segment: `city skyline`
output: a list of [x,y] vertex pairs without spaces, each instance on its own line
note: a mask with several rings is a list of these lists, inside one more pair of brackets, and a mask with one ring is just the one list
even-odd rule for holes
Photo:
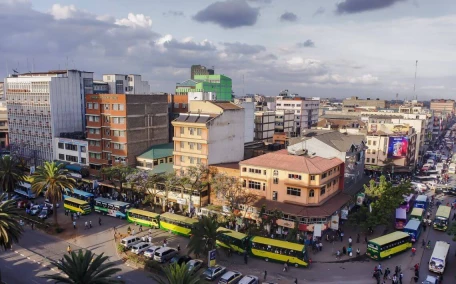
[[[96,72],[96,80],[104,73],[142,74],[144,79],[150,82],[152,92],[174,92],[175,83],[190,79],[190,66],[195,63],[215,68],[215,73],[232,77],[234,94],[260,93],[272,97],[284,89],[309,97],[330,97],[343,98],[352,96],[391,99],[399,92],[399,99],[410,99],[417,95],[418,99],[451,98],[456,88],[452,64],[456,59],[451,51],[456,42],[450,34],[456,24],[456,4],[444,0],[437,4],[414,0],[371,1],[367,4],[356,0],[314,2],[310,1],[242,0],[220,1],[168,1],[160,4],[141,1],[98,1],[96,5],[89,1],[54,1],[0,0],[0,29],[3,35],[0,45],[0,74],[4,77],[15,68],[20,73],[70,68]],[[415,95],[413,89],[416,59],[418,62],[418,75]]]

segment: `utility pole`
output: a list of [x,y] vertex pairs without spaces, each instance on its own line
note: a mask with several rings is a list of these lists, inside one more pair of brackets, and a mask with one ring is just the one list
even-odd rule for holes
[[415,76],[414,81],[414,90],[413,90],[415,95],[415,99],[417,100],[417,96],[415,91],[416,87],[416,83],[417,73],[418,60],[416,60]]

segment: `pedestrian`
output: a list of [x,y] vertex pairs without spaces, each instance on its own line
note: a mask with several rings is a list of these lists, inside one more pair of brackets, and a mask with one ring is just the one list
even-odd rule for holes
[[89,222],[85,221],[85,229],[88,229],[88,223]]
[[356,251],[357,256],[360,256],[360,250],[358,247]]
[[267,270],[265,270],[264,273],[264,282],[266,280],[267,276]]
[[76,221],[73,221],[73,226],[75,230],[76,228]]
[[427,228],[426,222],[423,222],[423,226],[421,227],[423,227],[423,231],[426,231],[426,226]]
[[343,246],[342,251],[342,252],[345,256],[347,254],[347,250],[345,246]]
[[288,271],[288,264],[286,263],[284,263],[284,266],[283,271],[286,272]]
[[294,284],[298,284],[298,281],[296,277],[294,283]]
[[67,248],[67,253],[70,254],[71,254],[72,250],[69,244]]
[[132,229],[131,234],[132,235],[134,236],[135,234],[135,229]]
[[381,275],[382,273],[383,275],[381,263],[379,263],[377,267],[377,269]]
[[355,242],[360,243],[360,235],[358,232],[357,237],[357,241]]
[[391,277],[390,276],[391,272],[389,268],[388,267],[385,271],[384,276],[384,281],[386,279],[390,279]]
[[102,225],[101,218],[100,216],[98,222],[100,226]]
[[180,249],[180,244],[177,245],[178,254],[180,252],[181,248]]
[[31,225],[31,229],[34,230],[34,223],[32,221]]
[[350,247],[352,243],[352,240],[351,235],[348,240]]
[[347,250],[347,253],[350,258],[352,255],[352,248],[350,245]]
[[364,239],[364,243],[366,243],[367,245],[368,241],[367,234]]
[[309,268],[310,268],[312,263],[312,259],[310,258],[309,257],[308,264]]
[[139,228],[139,232],[142,232],[143,230],[142,225],[140,225]]
[[431,242],[429,239],[426,247],[428,249],[432,248],[431,247]]
[[89,221],[89,228],[92,228],[92,223],[93,222]]
[[402,271],[399,276],[399,283],[402,284],[403,275]]
[[456,213],[454,213],[453,216],[452,220],[455,220],[456,218]]
[[392,283],[395,284],[399,283],[397,281],[397,277],[395,274],[392,279]]
[[163,246],[166,247],[167,247],[167,241],[166,237],[163,241]]
[[422,247],[423,249],[426,245],[424,238],[422,241]]
[[152,238],[149,234],[148,238],[148,242],[151,243],[152,243]]
[[343,242],[343,239],[344,235],[343,231],[341,231],[340,236],[340,241]]

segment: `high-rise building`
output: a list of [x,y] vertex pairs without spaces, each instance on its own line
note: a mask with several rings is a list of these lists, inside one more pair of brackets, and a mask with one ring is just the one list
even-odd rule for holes
[[9,146],[8,127],[8,118],[6,104],[2,103],[1,105],[0,103],[0,149],[4,149]]
[[216,100],[221,101],[232,101],[232,82],[231,78],[223,75],[216,74],[214,75],[195,75],[194,79],[190,79],[185,81],[181,83],[177,83],[175,93],[176,96],[181,95],[187,96],[188,100],[188,93],[192,92],[215,93],[216,95]]
[[209,69],[204,66],[200,65],[192,65],[191,68],[191,79],[193,80],[195,77],[195,75],[214,75],[214,69]]
[[0,100],[4,100],[4,82],[0,82]]
[[135,165],[136,157],[141,154],[153,145],[168,143],[168,119],[167,96],[163,95],[96,94],[86,95],[87,129],[87,134],[90,171],[94,174],[103,167],[118,163],[131,165]]
[[343,100],[343,110],[349,112],[354,112],[356,108],[360,107],[373,108],[375,109],[380,108],[388,108],[389,106],[389,102],[385,100],[382,100],[378,99],[372,100],[369,98],[365,99],[361,99],[355,96],[351,97]]
[[109,89],[109,93],[114,94],[139,94],[146,95],[151,94],[149,82],[141,80],[141,75],[129,74],[131,75],[117,74],[103,74],[103,81],[108,83]]
[[5,79],[5,91],[7,103],[10,143],[13,151],[16,151],[18,155],[25,158],[29,165],[39,165],[46,161],[52,161],[54,156],[53,138],[58,136],[63,132],[80,132],[84,131],[85,117],[84,99],[86,94],[93,94],[93,73],[75,70],[56,70],[47,72],[37,72],[11,76]]
[[430,103],[430,109],[436,112],[441,113],[455,113],[455,107],[456,105],[455,100],[437,99],[432,99]]

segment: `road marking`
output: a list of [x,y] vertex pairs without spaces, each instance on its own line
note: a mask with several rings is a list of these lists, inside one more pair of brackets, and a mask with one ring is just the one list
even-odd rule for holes
[[26,258],[30,260],[30,257],[28,257]]
[[24,257],[25,257],[24,254],[19,254]]
[[17,254],[20,252],[16,251],[14,252]]

